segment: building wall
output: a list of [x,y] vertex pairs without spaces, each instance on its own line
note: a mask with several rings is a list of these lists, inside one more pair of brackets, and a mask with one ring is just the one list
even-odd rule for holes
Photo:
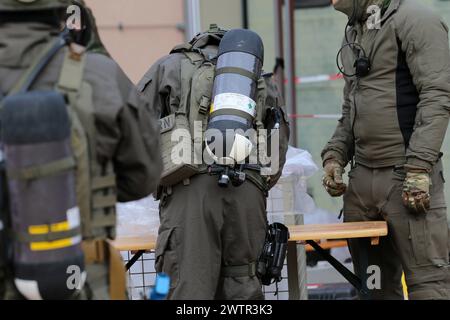
[[137,83],[151,65],[160,57],[166,54],[177,44],[184,42],[184,33],[180,28],[184,22],[184,0],[179,0],[86,0],[87,4],[93,11],[96,18],[101,38],[112,57],[116,60],[133,82]]
[[[185,0],[85,0],[87,4],[93,11],[96,18],[100,35],[105,45],[112,56],[121,66],[133,82],[138,82],[147,69],[160,57],[166,54],[176,45],[185,41],[183,28],[185,20]],[[224,28],[228,29],[242,27],[242,8],[241,0],[200,0],[201,26],[202,30],[206,30],[212,22]]]
[[242,0],[200,0],[200,4],[201,24],[202,30],[206,30],[211,23],[215,23],[224,29],[241,28],[243,20],[242,17]]

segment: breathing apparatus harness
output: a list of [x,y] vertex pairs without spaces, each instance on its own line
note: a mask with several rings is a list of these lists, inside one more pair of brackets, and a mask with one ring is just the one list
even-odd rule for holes
[[241,186],[246,180],[246,174],[243,170],[252,170],[256,172],[260,173],[261,169],[262,168],[258,165],[244,164],[240,164],[238,168],[235,167],[212,164],[212,165],[208,166],[208,175],[218,176],[218,185],[225,188],[229,186],[230,182],[235,187]]

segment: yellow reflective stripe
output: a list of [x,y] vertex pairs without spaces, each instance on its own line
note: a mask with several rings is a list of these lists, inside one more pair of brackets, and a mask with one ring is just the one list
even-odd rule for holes
[[64,222],[52,224],[51,227],[51,232],[57,232],[66,231],[70,230],[70,226],[68,221],[64,221]]
[[[37,235],[49,233],[49,229],[48,225],[36,225],[34,226],[29,226],[28,230],[29,234],[33,235]],[[70,226],[68,221],[63,221],[65,222],[56,223],[51,225],[50,227],[50,231],[53,232],[57,232],[66,231],[70,230]]]
[[33,251],[41,251],[59,249],[69,247],[73,245],[73,243],[72,238],[65,238],[67,239],[63,239],[50,242],[34,242],[30,243],[30,249]]
[[29,234],[35,235],[38,234],[45,234],[49,232],[49,229],[47,225],[37,225],[33,226],[29,226],[28,230]]

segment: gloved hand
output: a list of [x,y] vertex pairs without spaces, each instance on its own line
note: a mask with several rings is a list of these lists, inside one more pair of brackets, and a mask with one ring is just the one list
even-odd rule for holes
[[424,170],[408,170],[403,186],[403,192],[402,196],[404,205],[412,211],[416,213],[426,213],[430,206],[430,177],[428,172]]
[[342,165],[338,161],[334,160],[329,160],[325,163],[324,170],[325,173],[322,180],[323,185],[328,193],[333,197],[338,197],[344,194],[348,186],[343,182],[342,176],[345,171]]

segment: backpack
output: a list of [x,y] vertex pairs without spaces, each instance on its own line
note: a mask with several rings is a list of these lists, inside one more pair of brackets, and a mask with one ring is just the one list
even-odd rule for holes
[[[207,166],[202,162],[204,135],[207,126],[211,103],[213,99],[212,95],[215,72],[216,58],[210,57],[208,53],[192,45],[199,41],[203,41],[204,45],[210,44],[207,36],[221,37],[224,33],[213,25],[208,32],[199,35],[189,43],[177,46],[169,54],[183,54],[184,57],[181,62],[181,91],[179,108],[176,112],[168,115],[160,120],[163,167],[163,171],[160,182],[162,186],[169,187],[185,180],[196,174],[207,172]],[[255,129],[264,129],[264,119],[266,115],[266,102],[267,94],[265,78],[261,77],[258,82],[257,109],[255,124]],[[254,171],[245,172],[249,179],[264,191],[268,191],[268,184],[269,176],[264,176]],[[174,153],[178,153],[181,149],[186,150],[191,150],[190,154],[177,158],[178,162],[174,163]],[[263,142],[259,141],[258,149],[264,148]],[[178,133],[175,140],[172,134],[175,129]],[[197,132],[202,132],[201,136]],[[184,161],[179,162],[180,158]]]
[[[3,233],[6,243],[2,243],[8,263],[11,267],[16,288],[28,299],[68,299],[81,289],[86,278],[82,240],[114,238],[115,226],[115,177],[112,173],[112,163],[102,166],[97,163],[95,139],[96,132],[91,86],[83,80],[86,58],[79,46],[71,43],[65,55],[59,79],[54,90],[30,90],[34,82],[55,55],[67,45],[67,40],[62,36],[49,43],[0,104],[1,133],[0,138],[1,172]],[[73,283],[68,280],[72,271],[78,276]]]

